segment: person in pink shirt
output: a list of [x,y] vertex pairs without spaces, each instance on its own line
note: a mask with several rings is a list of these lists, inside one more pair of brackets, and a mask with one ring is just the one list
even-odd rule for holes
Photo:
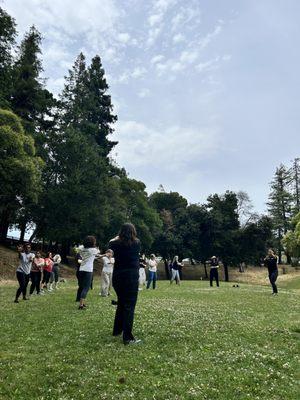
[[43,279],[42,284],[43,282],[43,288],[45,288],[49,290],[47,291],[52,291],[52,289],[50,287],[50,283],[49,283],[53,266],[52,253],[50,252],[48,252],[45,259],[44,260],[43,275]]

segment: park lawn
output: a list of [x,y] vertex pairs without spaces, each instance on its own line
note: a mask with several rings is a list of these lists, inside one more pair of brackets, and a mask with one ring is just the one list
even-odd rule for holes
[[123,399],[149,400],[178,399],[236,400],[240,399],[293,400],[300,399],[299,382],[299,342],[300,338],[299,309],[300,294],[298,290],[282,289],[277,297],[270,296],[270,287],[246,285],[234,289],[231,284],[222,283],[220,288],[209,288],[206,281],[184,281],[181,286],[171,286],[165,281],[159,281],[157,290],[140,291],[136,312],[135,335],[143,340],[143,344],[125,347],[119,338],[112,338],[111,333],[115,308],[110,304],[111,298],[100,298],[97,287],[88,294],[89,309],[79,312],[74,301],[75,293],[75,282],[68,281],[59,291],[43,296],[34,296],[28,301],[12,302],[16,288],[10,285],[0,286],[1,300],[0,399],[32,399],[36,400]]

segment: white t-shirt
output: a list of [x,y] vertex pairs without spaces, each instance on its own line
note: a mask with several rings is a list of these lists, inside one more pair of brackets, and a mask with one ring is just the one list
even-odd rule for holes
[[61,262],[61,256],[58,254],[56,254],[53,258],[54,265],[55,264],[60,264]]
[[113,272],[113,268],[114,264],[115,261],[113,257],[109,258],[105,256],[104,258],[103,256],[103,272],[111,273]]
[[17,271],[22,272],[23,272],[27,275],[31,273],[30,272],[32,267],[32,262],[35,255],[34,253],[30,253],[26,254],[27,253],[23,252],[21,253],[20,254],[20,263],[18,268]]
[[148,263],[149,271],[153,272],[157,272],[157,262],[154,260],[150,260],[152,259],[148,260]]
[[79,271],[93,272],[93,268],[94,260],[97,254],[101,254],[100,253],[99,249],[95,248],[85,248],[82,246],[81,246],[77,249],[79,249],[79,252],[82,258],[81,265],[80,263]]

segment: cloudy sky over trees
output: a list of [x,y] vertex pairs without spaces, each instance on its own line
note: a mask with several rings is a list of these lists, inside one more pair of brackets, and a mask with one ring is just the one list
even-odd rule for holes
[[269,189],[268,184],[280,162],[286,163],[299,155],[300,136],[299,91],[300,87],[299,26],[300,4],[297,0],[281,1],[264,0],[260,1],[174,0],[145,1],[139,0],[64,0],[27,0],[25,8],[22,0],[4,0],[1,5],[17,20],[19,33],[23,34],[33,23],[43,34],[43,62],[48,89],[58,94],[62,90],[65,75],[81,50],[90,58],[97,53],[101,56],[107,76],[113,103],[119,118],[114,139],[120,140],[113,157],[135,178],[145,182],[150,193],[162,183],[166,190],[178,191],[191,202],[204,201],[210,193],[232,190],[246,190],[250,195],[258,211],[264,211]]

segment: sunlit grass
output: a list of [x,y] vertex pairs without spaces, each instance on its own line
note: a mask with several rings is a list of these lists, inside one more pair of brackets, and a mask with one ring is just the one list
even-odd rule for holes
[[115,308],[110,304],[111,298],[100,298],[98,281],[88,296],[89,310],[78,311],[75,302],[75,283],[68,283],[56,293],[41,297],[33,296],[29,302],[12,303],[15,286],[1,286],[1,399],[75,400],[80,399],[135,399],[139,400],[160,399],[238,399],[295,400],[300,398],[297,374],[299,370],[299,291],[282,289],[278,297],[272,297],[270,287],[243,285],[238,288],[222,283],[220,288],[209,289],[207,282],[185,282],[180,287],[163,282],[158,282],[158,290],[140,291],[136,312],[135,329],[136,336],[142,339],[143,343],[135,347],[123,346],[120,338],[112,338],[111,333]]

